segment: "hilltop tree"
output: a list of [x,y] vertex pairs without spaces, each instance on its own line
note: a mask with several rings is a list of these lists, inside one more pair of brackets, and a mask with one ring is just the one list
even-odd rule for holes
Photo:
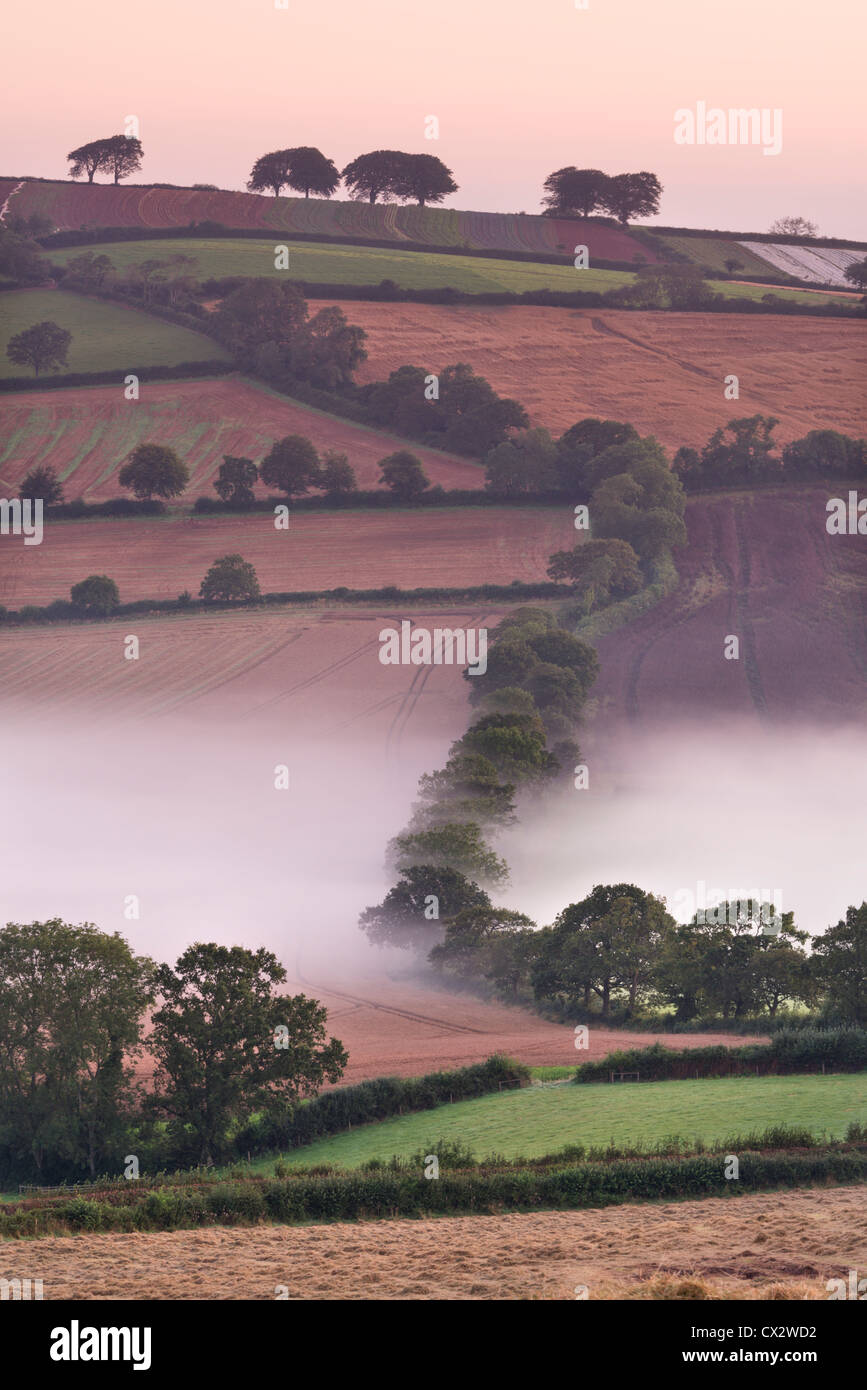
[[414,199],[419,207],[429,203],[440,203],[448,195],[459,190],[451,172],[438,157],[428,154],[409,154],[401,156],[401,167],[394,183],[395,195],[406,200]]
[[397,497],[405,501],[410,501],[421,495],[430,485],[420,459],[408,450],[398,450],[380,461],[380,482],[388,486]]
[[67,366],[69,348],[72,342],[72,334],[52,321],[43,321],[13,336],[7,346],[7,355],[14,364],[32,367],[37,378],[41,369]]
[[377,150],[358,156],[343,169],[341,176],[349,189],[352,197],[358,199],[367,198],[372,205],[380,198],[386,200],[401,196],[398,191],[400,183],[406,172],[405,157],[401,152],[390,150]]
[[770,234],[778,236],[788,236],[808,238],[814,238],[818,232],[818,225],[803,217],[790,215],[776,219],[771,225],[769,229]]
[[274,988],[286,980],[286,972],[272,952],[196,942],[182,954],[174,966],[162,965],[156,970],[154,984],[162,1006],[154,1013],[148,1046],[156,1061],[153,1109],[169,1119],[176,1132],[193,1131],[199,1162],[209,1163],[222,1152],[232,1128],[256,1112],[282,1113],[301,1098],[315,1095],[324,1081],[338,1082],[349,1056],[339,1040],[326,1037],[327,1009],[304,995],[274,995]]
[[259,157],[255,162],[247,183],[247,189],[251,192],[263,192],[270,189],[276,198],[289,181],[289,150],[280,150],[271,152]]
[[200,587],[200,597],[210,602],[217,601],[254,600],[260,597],[261,593],[256,573],[253,565],[238,554],[231,554],[216,560],[206,574]]
[[99,139],[80,146],[69,153],[66,158],[72,166],[70,176],[75,180],[86,172],[89,183],[93,183],[95,174],[101,169],[105,167],[108,155],[106,139]]
[[258,478],[258,468],[251,460],[243,457],[224,456],[214,483],[215,490],[221,499],[236,506],[244,506],[251,505],[255,499],[253,488]]
[[588,218],[602,205],[609,181],[608,176],[598,169],[578,169],[573,166],[567,166],[550,174],[545,180],[544,185],[546,192],[543,202],[548,216],[567,216],[576,214],[583,218]]
[[651,172],[644,171],[636,173],[626,173],[613,176],[608,181],[601,199],[601,205],[615,216],[625,227],[632,218],[652,216],[658,213],[663,188],[658,178]]
[[289,187],[304,194],[305,198],[309,198],[310,193],[327,198],[334,192],[340,181],[340,175],[333,161],[324,156],[319,149],[312,147],[295,147],[284,152],[288,155],[288,172],[286,180]]
[[63,488],[53,468],[47,465],[38,465],[27,473],[19,488],[19,498],[41,499],[46,506],[63,502]]
[[105,575],[91,575],[70,588],[70,596],[72,603],[78,607],[95,616],[108,616],[120,603],[119,591],[115,581]]
[[266,485],[278,488],[290,501],[293,496],[306,494],[310,487],[319,485],[320,472],[319,457],[314,445],[308,438],[298,435],[289,435],[275,442],[260,466],[260,477]]
[[117,135],[110,138],[105,142],[106,152],[103,166],[113,175],[113,181],[115,185],[130,174],[139,171],[143,155],[143,148],[139,139],[122,135]]
[[149,443],[142,443],[133,450],[118,476],[119,485],[131,488],[138,500],[150,499],[155,495],[161,498],[171,498],[184,492],[189,480],[189,471],[171,447]]

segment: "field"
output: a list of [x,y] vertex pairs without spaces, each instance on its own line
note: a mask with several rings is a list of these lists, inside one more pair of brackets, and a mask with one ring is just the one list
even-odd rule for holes
[[146,598],[175,598],[186,589],[195,597],[208,567],[222,554],[240,553],[255,566],[262,592],[394,587],[407,588],[545,581],[547,564],[553,551],[572,547],[577,538],[571,508],[443,508],[421,510],[296,513],[287,530],[276,530],[270,512],[244,515],[117,519],[51,522],[42,546],[4,545],[0,567],[0,601],[8,608],[68,596],[69,586],[90,573],[107,573],[116,581],[123,602]]
[[[448,488],[475,488],[484,485],[483,471],[474,462],[440,451],[425,448],[302,405],[243,378],[231,377],[142,384],[140,400],[131,405],[117,387],[81,387],[0,395],[0,487],[14,490],[34,463],[51,463],[64,484],[66,500],[81,496],[92,502],[123,494],[116,477],[130,451],[142,442],[160,442],[174,448],[190,470],[189,502],[200,493],[214,495],[212,485],[224,455],[251,457],[258,462],[276,440],[294,432],[310,438],[321,453],[330,448],[347,454],[361,489],[379,486],[379,460],[401,447],[410,447],[422,461],[429,480]],[[268,495],[269,489],[258,486],[259,496]]]
[[[636,723],[648,720],[706,721],[710,713],[748,716],[755,720],[788,720],[799,717],[828,721],[863,717],[865,706],[867,582],[859,536],[828,536],[825,527],[827,497],[838,494],[827,486],[789,492],[777,491],[689,502],[687,512],[689,547],[677,554],[680,587],[635,623],[597,641],[603,669],[594,692],[606,710],[606,719]],[[741,633],[741,660],[723,661],[720,633]]]
[[749,251],[744,244],[726,238],[709,236],[683,236],[665,233],[654,233],[668,247],[711,271],[726,272],[726,260],[733,259],[740,261],[745,274],[767,276],[773,269],[772,263],[763,258],[759,249],[765,243],[755,243],[755,249]]
[[[368,358],[357,374],[361,383],[383,378],[402,364],[422,361],[435,371],[451,363],[468,361],[501,393],[523,402],[534,424],[559,433],[581,418],[596,416],[629,421],[643,434],[652,433],[672,451],[683,444],[701,446],[715,429],[735,417],[761,413],[779,418],[777,436],[784,442],[818,428],[835,428],[859,437],[867,431],[867,409],[861,384],[867,371],[867,338],[861,323],[763,316],[752,318],[714,314],[630,312],[512,307],[435,306],[344,301],[341,305],[350,321],[366,329]],[[740,399],[724,400],[723,379],[732,372],[739,376]]]
[[[352,237],[474,249],[534,251],[550,254],[570,252],[576,244],[587,244],[593,259],[655,262],[656,255],[620,227],[592,221],[551,219],[536,215],[465,211],[449,208],[421,208],[333,199],[276,198],[233,191],[207,191],[67,182],[29,181],[13,193],[8,211],[25,217],[35,212],[51,217],[58,231],[106,227],[170,228],[188,226],[191,222],[216,221],[229,228],[256,228],[316,235]],[[0,181],[4,197],[15,190],[18,180]]]
[[[574,290],[604,292],[634,282],[632,273],[593,269],[575,270],[571,250],[562,266],[368,247],[363,248],[311,243],[289,243],[289,268],[275,270],[274,241],[249,239],[187,239],[115,243],[106,246],[105,252],[119,270],[145,261],[184,253],[198,261],[192,273],[199,279],[233,276],[272,276],[331,284],[377,284],[386,278],[405,288],[428,289],[449,286],[469,294],[504,291],[515,293],[546,289],[570,292]],[[732,297],[761,298],[767,288],[725,281],[711,281],[714,291]],[[781,297],[803,303],[816,303],[816,295],[810,291],[779,289]],[[66,264],[81,253],[82,248],[71,248],[50,253],[52,262]]]
[[7,344],[14,335],[39,322],[49,319],[73,334],[66,367],[53,374],[118,370],[118,384],[115,394],[119,394],[123,405],[122,384],[125,371],[132,367],[172,366],[187,362],[199,362],[227,358],[225,351],[211,339],[188,329],[164,321],[135,309],[80,295],[49,289],[29,289],[2,293],[2,333],[0,337],[0,377],[32,376],[32,369],[13,364],[6,354]]
[[265,1228],[47,1237],[36,1243],[8,1242],[0,1268],[2,1277],[44,1277],[45,1299],[275,1299],[278,1284],[287,1287],[289,1299],[575,1300],[577,1285],[586,1286],[590,1300],[650,1298],[827,1299],[826,1281],[867,1266],[862,1187],[755,1194],[660,1204],[626,1205],[596,1210]]
[[846,279],[843,272],[851,263],[865,259],[864,250],[806,245],[792,245],[784,244],[747,242],[739,243],[746,251],[761,255],[777,270],[809,282],[851,289],[851,282]]
[[[713,1143],[783,1125],[811,1129],[816,1136],[844,1137],[848,1123],[867,1119],[867,1099],[863,1076],[857,1075],[719,1078],[688,1081],[576,1085],[566,1082],[508,1091],[366,1125],[290,1152],[286,1157],[288,1164],[333,1163],[351,1169],[372,1158],[408,1157],[424,1148],[429,1152],[439,1139],[466,1144],[478,1159],[497,1153],[507,1159],[542,1157],[573,1143],[601,1148],[609,1143],[652,1145],[670,1136]],[[256,1167],[268,1167],[264,1159]]]

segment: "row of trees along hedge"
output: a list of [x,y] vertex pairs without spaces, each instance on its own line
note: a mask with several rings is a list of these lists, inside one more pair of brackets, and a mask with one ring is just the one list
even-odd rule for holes
[[[433,1182],[416,1173],[381,1171],[306,1175],[257,1183],[239,1183],[201,1189],[166,1187],[153,1192],[120,1191],[100,1200],[76,1197],[32,1209],[5,1205],[0,1212],[0,1236],[21,1238],[70,1231],[132,1231],[194,1228],[200,1226],[381,1218],[385,1217],[603,1207],[629,1200],[660,1200],[730,1194],[723,1154],[575,1164],[554,1170],[533,1168],[444,1172]],[[746,1152],[739,1154],[739,1192],[867,1182],[867,1148],[841,1145],[800,1152]]]
[[716,430],[700,451],[682,446],[674,455],[673,470],[689,493],[748,484],[775,484],[812,480],[867,477],[867,442],[831,429],[817,429],[781,448],[773,435],[779,421],[774,417],[757,415],[732,420]]
[[867,1017],[867,903],[847,908],[845,918],[812,938],[807,954],[808,934],[795,926],[793,913],[773,914],[768,903],[752,900],[719,904],[686,923],[677,924],[662,900],[632,884],[596,885],[585,898],[564,908],[552,924],[538,931],[533,923],[493,920],[477,927],[450,912],[440,924],[444,939],[430,951],[430,962],[450,977],[483,984],[509,999],[521,999],[560,1017],[615,1022],[674,1008],[673,1021],[740,1019],[764,1015],[772,1018],[794,1003],[823,1009],[826,1021],[866,1025]]
[[867,1069],[867,1030],[851,1027],[784,1029],[772,1035],[767,1043],[730,1047],[722,1045],[675,1050],[658,1043],[643,1049],[618,1050],[597,1062],[586,1062],[577,1069],[574,1080],[578,1083],[609,1082],[612,1072],[636,1073],[641,1081],[652,1081],[755,1074],[763,1075],[820,1072],[853,1072]]

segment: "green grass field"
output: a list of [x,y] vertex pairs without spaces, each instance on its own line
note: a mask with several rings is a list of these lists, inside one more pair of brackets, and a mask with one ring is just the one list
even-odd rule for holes
[[[480,1158],[496,1152],[508,1158],[541,1156],[571,1144],[602,1147],[610,1141],[652,1144],[673,1135],[713,1142],[778,1125],[809,1128],[814,1134],[842,1138],[849,1123],[867,1121],[867,1088],[862,1074],[826,1076],[752,1077],[644,1083],[532,1086],[371,1124],[291,1152],[285,1160],[291,1165],[329,1162],[352,1168],[371,1158],[389,1159],[393,1154],[407,1156],[444,1138],[465,1144]],[[253,1168],[269,1169],[274,1160],[254,1161]]]
[[683,236],[658,233],[659,239],[674,250],[686,255],[691,261],[718,272],[726,271],[726,260],[732,258],[742,262],[742,274],[768,277],[780,274],[772,265],[735,241],[722,238]]
[[66,368],[55,374],[92,372],[117,369],[120,381],[127,367],[172,366],[187,362],[226,358],[227,354],[210,338],[151,316],[139,310],[60,290],[39,289],[4,292],[0,298],[0,376],[33,376],[32,369],[13,364],[5,353],[8,342],[16,333],[49,319],[73,334]]
[[[166,259],[179,253],[195,258],[197,265],[193,272],[199,280],[235,275],[288,277],[308,282],[342,284],[376,284],[388,278],[404,288],[431,289],[449,286],[468,293],[507,291],[517,293],[541,289],[603,292],[631,282],[635,276],[627,272],[587,269],[578,271],[567,261],[563,266],[434,253],[289,241],[288,270],[275,270],[275,247],[279,240],[233,238],[162,240],[105,244],[103,250],[118,270],[151,259]],[[713,280],[711,288],[730,297],[760,298],[768,290]],[[51,259],[61,265],[92,248],[80,247],[51,252]],[[817,296],[809,291],[779,290],[781,296],[815,304]]]

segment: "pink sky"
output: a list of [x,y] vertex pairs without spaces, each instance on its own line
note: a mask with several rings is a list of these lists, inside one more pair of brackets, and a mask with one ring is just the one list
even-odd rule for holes
[[[867,240],[867,198],[862,177],[865,151],[864,6],[857,0],[725,0],[590,0],[586,11],[565,0],[290,0],[282,11],[270,0],[153,0],[129,7],[112,0],[20,5],[10,16],[1,108],[6,136],[0,174],[66,177],[68,148],[123,129],[124,117],[137,115],[146,157],[136,181],[205,182],[242,189],[255,157],[271,148],[315,144],[341,167],[358,153],[381,146],[436,153],[451,167],[461,189],[447,202],[463,208],[537,212],[545,174],[568,163],[614,172],[651,169],[665,185],[660,222],[760,232],[779,214],[804,214],[827,234]],[[758,146],[678,146],[673,141],[674,111],[700,101],[709,106],[779,108],[783,111],[783,152],[766,157]],[[439,117],[440,140],[424,139],[425,116]]]

